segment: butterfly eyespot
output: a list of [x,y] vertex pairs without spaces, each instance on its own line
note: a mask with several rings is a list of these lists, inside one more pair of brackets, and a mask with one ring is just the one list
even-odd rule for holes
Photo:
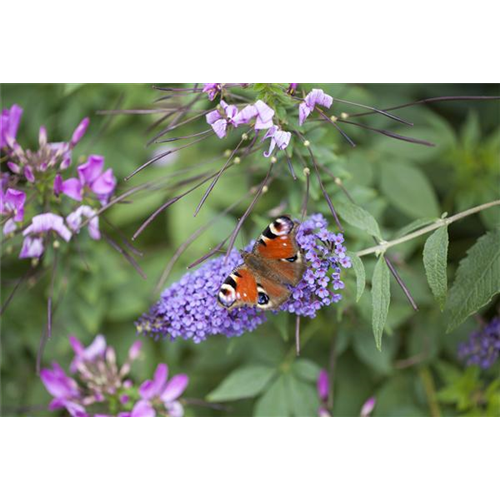
[[268,295],[262,292],[259,292],[258,297],[258,304],[261,305],[265,305],[269,303],[269,299],[270,300]]
[[291,262],[295,262],[297,260],[298,256],[296,255],[294,256],[289,258],[283,259],[286,261]]

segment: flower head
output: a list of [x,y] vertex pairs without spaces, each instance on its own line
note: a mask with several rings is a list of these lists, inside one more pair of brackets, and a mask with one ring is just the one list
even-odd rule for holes
[[299,106],[299,125],[303,124],[311,112],[313,112],[316,106],[318,105],[323,107],[330,108],[333,102],[333,98],[329,95],[324,93],[323,89],[313,89],[306,97],[303,102]]
[[500,317],[495,317],[492,321],[482,328],[473,332],[470,336],[468,341],[459,345],[458,352],[459,358],[465,360],[467,365],[477,365],[483,369],[487,369],[491,367],[499,357],[500,351]]
[[[233,269],[243,262],[240,253],[234,249],[225,263],[225,257],[213,259],[194,271],[184,275],[181,280],[164,290],[159,301],[151,308],[150,312],[142,316],[137,323],[138,332],[157,338],[164,337],[172,340],[178,338],[191,339],[197,343],[212,335],[220,334],[230,337],[242,335],[245,331],[252,331],[266,320],[266,314],[254,307],[244,307],[229,311],[217,304],[217,294],[223,282]],[[328,232],[326,219],[320,214],[312,216],[300,225],[297,234],[297,242],[302,249],[308,267],[301,282],[296,287],[291,289],[291,298],[281,306],[281,310],[301,316],[314,317],[320,308],[340,300],[341,296],[337,291],[345,286],[340,279],[341,267],[350,267],[350,262],[345,255],[342,236]],[[342,265],[340,256],[344,256],[346,265]],[[252,244],[246,249],[251,250]]]
[[182,394],[187,386],[189,381],[187,375],[183,374],[176,375],[167,382],[168,374],[168,368],[166,364],[159,364],[152,380],[146,380],[141,386],[139,390],[142,402],[141,409],[146,412],[150,416],[155,416],[156,412],[154,408],[155,403],[163,406],[170,416],[183,416],[183,408],[178,399]]
[[70,178],[64,181],[59,173],[54,180],[54,192],[57,196],[61,193],[77,201],[82,201],[85,194],[94,194],[102,204],[106,204],[116,188],[116,179],[111,168],[103,172],[104,164],[104,157],[97,155],[90,155],[87,161],[81,165],[77,167],[78,174],[78,178]]
[[207,123],[211,125],[213,129],[217,136],[221,139],[225,137],[227,133],[227,129],[228,125],[232,125],[237,127],[237,123],[234,120],[238,112],[238,108],[234,105],[228,105],[224,100],[220,100],[220,104],[223,115],[219,110],[215,110],[207,114],[206,117]]

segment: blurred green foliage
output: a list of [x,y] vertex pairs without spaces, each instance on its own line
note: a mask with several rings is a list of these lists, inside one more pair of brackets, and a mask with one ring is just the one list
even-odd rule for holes
[[[363,284],[353,271],[345,273],[344,301],[321,312],[315,320],[302,320],[302,350],[300,358],[295,357],[295,321],[281,312],[256,331],[235,339],[213,338],[197,346],[186,341],[157,342],[145,337],[142,359],[135,365],[138,381],[150,377],[159,362],[167,362],[172,373],[185,372],[191,377],[186,397],[215,403],[224,402],[223,408],[192,404],[187,407],[187,415],[316,415],[319,404],[314,383],[321,367],[334,374],[333,416],[357,416],[366,398],[376,395],[375,416],[418,416],[435,414],[500,415],[498,367],[485,374],[474,368],[464,369],[456,356],[457,345],[476,327],[472,317],[451,334],[445,335],[447,322],[427,283],[422,258],[425,237],[394,247],[388,252],[420,308],[416,314],[391,276],[390,290],[392,299],[380,353],[376,348],[372,334],[371,301],[366,292],[356,301]],[[355,201],[376,219],[384,240],[394,238],[417,219],[427,220],[500,198],[500,126],[498,102],[469,102],[465,101],[408,108],[397,113],[416,124],[411,130],[389,124],[390,130],[436,143],[434,149],[402,142],[355,127],[344,128],[359,146],[352,150],[332,127],[311,127],[308,137],[320,162],[341,179]],[[83,241],[84,262],[79,254],[72,255],[69,270],[58,269],[53,336],[45,348],[44,365],[55,359],[65,368],[72,359],[67,335],[74,334],[87,345],[97,333],[103,333],[122,359],[135,337],[134,321],[156,301],[155,285],[176,249],[199,227],[205,224],[262,179],[264,170],[257,169],[224,176],[196,219],[191,217],[203,192],[198,191],[169,208],[148,227],[135,243],[145,256],[138,260],[148,279],[143,280],[130,264],[104,241]],[[50,141],[65,140],[84,115],[91,118],[90,130],[78,150],[79,154],[103,154],[119,181],[118,192],[151,180],[158,184],[111,208],[105,217],[127,237],[170,195],[165,190],[177,180],[167,175],[221,154],[221,144],[216,138],[184,150],[163,165],[152,165],[126,183],[122,179],[151,157],[158,145],[145,148],[155,116],[150,114],[109,116],[97,113],[101,110],[145,108],[159,96],[149,85],[71,85],[2,85],[2,108],[16,103],[25,109],[19,136],[22,143],[36,145],[39,125],[46,125]],[[35,373],[36,352],[46,321],[48,275],[35,282],[29,281],[17,293],[2,319],[2,415],[47,415],[46,406],[50,398]],[[320,85],[330,95],[383,108],[427,97],[446,95],[500,95],[499,86],[473,85],[326,85]],[[300,164],[295,166],[300,180],[294,182],[289,175],[279,175],[256,208],[236,243],[241,248],[268,223],[270,212],[278,206],[293,214],[300,214],[304,185]],[[459,261],[482,234],[500,224],[500,209],[490,209],[449,227],[448,280],[453,279]],[[246,205],[242,203],[228,215],[224,215],[188,248],[176,265],[168,282],[178,279],[191,263],[229,234]],[[2,263],[2,303],[29,264],[6,256]],[[374,245],[369,232],[347,224],[346,239],[349,250],[355,251]],[[330,212],[312,175],[309,212]],[[326,176],[322,180],[336,205],[346,201],[332,179]],[[369,286],[377,258],[370,256],[362,258]],[[388,127],[386,118],[374,114],[368,121],[372,127]],[[498,300],[479,312],[487,317],[497,314]],[[200,122],[186,128],[190,133],[206,128]],[[236,140],[229,139],[222,147],[236,146]],[[211,165],[220,168],[223,159]]]

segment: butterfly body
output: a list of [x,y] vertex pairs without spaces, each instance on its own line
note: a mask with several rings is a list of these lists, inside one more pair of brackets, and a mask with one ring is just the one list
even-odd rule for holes
[[251,252],[242,252],[243,264],[232,271],[221,286],[218,295],[218,303],[229,310],[246,305],[254,306],[264,310],[276,309],[288,299],[291,293],[288,286],[296,286],[301,279],[306,268],[300,248],[296,241],[296,232],[299,226],[289,216],[281,216],[268,226],[257,240]]

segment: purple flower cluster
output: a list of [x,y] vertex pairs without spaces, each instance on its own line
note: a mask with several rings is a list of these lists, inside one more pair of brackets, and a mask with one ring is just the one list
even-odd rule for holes
[[266,318],[263,313],[254,308],[245,307],[238,310],[229,311],[219,306],[216,299],[217,293],[224,280],[232,270],[243,262],[240,253],[233,249],[225,265],[223,256],[208,262],[195,271],[184,275],[181,280],[167,288],[162,294],[160,300],[154,305],[149,313],[142,316],[136,325],[138,333],[150,335],[156,339],[161,337],[168,338],[173,340],[177,338],[192,339],[196,344],[212,335],[222,334],[228,337],[239,336],[246,331],[251,331],[264,322]]
[[310,114],[312,113],[317,105],[319,105],[323,107],[330,108],[333,102],[333,98],[329,95],[324,93],[323,89],[314,89],[309,93],[308,93],[303,102],[299,106],[299,125],[302,125]]
[[473,332],[470,336],[468,341],[459,345],[458,352],[458,358],[465,360],[467,365],[477,365],[482,369],[487,369],[491,367],[499,357],[500,351],[500,317],[495,317],[491,322],[479,330]]
[[129,377],[132,363],[140,355],[141,341],[136,341],[130,348],[126,362],[120,368],[116,362],[116,354],[113,348],[106,345],[106,340],[102,335],[98,335],[90,346],[86,347],[75,337],[70,337],[70,342],[75,354],[69,369],[75,378],[68,376],[57,362],[52,363],[52,368],[42,369],[40,373],[41,381],[53,398],[49,406],[50,410],[66,409],[71,416],[78,417],[94,416],[99,417],[113,416],[126,417],[183,416],[183,406],[178,400],[188,384],[188,376],[183,374],[177,375],[167,382],[168,367],[164,364],[158,365],[153,380],[146,380],[137,388]]
[[[67,171],[71,165],[73,150],[83,137],[89,125],[89,119],[85,117],[76,128],[68,142],[49,143],[46,129],[42,126],[39,131],[39,148],[35,151],[24,149],[17,140],[17,134],[23,110],[15,104],[9,109],[2,110],[0,126],[0,148],[10,172],[2,175],[0,190],[0,214],[6,216],[3,220],[3,233],[11,237],[21,233],[24,238],[19,257],[37,259],[43,255],[49,235],[54,236],[54,244],[58,245],[57,237],[67,242],[79,231],[83,218],[90,219],[88,228],[91,238],[100,240],[99,221],[95,215],[97,207],[107,204],[116,187],[116,180],[111,169],[104,170],[104,157],[92,155],[84,163],[77,167],[78,176],[63,180],[63,172]],[[77,206],[70,207],[58,200],[61,194],[79,202]],[[23,226],[25,219],[25,211],[32,220]]]
[[[195,271],[184,275],[181,280],[167,288],[162,294],[160,299],[149,312],[141,317],[136,325],[138,333],[153,336],[156,340],[161,337],[173,340],[177,338],[192,339],[196,344],[212,335],[221,334],[228,337],[239,336],[248,331],[252,331],[266,320],[265,314],[254,307],[243,307],[229,312],[218,304],[216,299],[220,286],[231,271],[243,262],[239,252],[233,249],[225,265],[225,257],[219,257],[208,262]],[[347,268],[352,265],[342,244],[343,236],[327,231],[327,220],[317,213],[301,224],[297,234],[297,242],[303,251],[308,267],[301,282],[293,290],[290,298],[280,309],[300,316],[314,317],[319,309],[340,300],[342,296],[336,292],[345,286],[340,279],[341,267]]]
[[343,235],[327,231],[328,223],[322,214],[316,214],[311,216],[299,226],[297,234],[297,242],[304,254],[305,260],[308,266],[300,283],[293,289],[291,299],[284,304],[281,309],[290,313],[313,318],[318,310],[333,303],[340,301],[342,297],[338,290],[344,289],[344,283],[340,280],[341,268],[351,268],[350,258],[346,254],[346,249],[343,245],[344,239]]

